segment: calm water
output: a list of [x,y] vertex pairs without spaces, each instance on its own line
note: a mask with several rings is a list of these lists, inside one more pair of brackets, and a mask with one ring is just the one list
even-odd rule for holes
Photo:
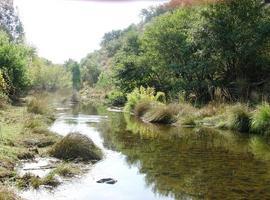
[[[50,129],[61,135],[65,135],[70,132],[78,131],[90,137],[104,152],[105,158],[96,164],[81,178],[67,182],[56,188],[53,192],[45,189],[33,190],[22,192],[22,196],[27,199],[62,200],[105,200],[110,199],[125,200],[192,199],[270,199],[270,147],[268,139],[256,137],[244,137],[232,132],[217,131],[206,128],[184,129],[173,127],[159,126],[144,123],[123,113],[109,112],[102,108],[89,107],[75,107],[71,110],[59,108],[58,118]],[[95,183],[102,178],[113,178],[119,181],[113,185]]]

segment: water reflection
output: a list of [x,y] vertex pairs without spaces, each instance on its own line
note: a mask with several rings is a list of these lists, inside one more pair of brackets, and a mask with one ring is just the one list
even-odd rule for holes
[[99,128],[107,148],[111,148],[121,152],[126,156],[126,162],[131,166],[135,165],[139,167],[140,173],[145,174],[145,179],[147,186],[152,187],[155,193],[167,196],[172,196],[176,199],[184,199],[188,198],[197,199],[270,199],[270,175],[269,171],[270,145],[265,140],[257,137],[250,139],[234,133],[214,130],[209,128],[185,129],[147,124],[137,119],[127,115],[111,114],[109,118],[111,119],[110,124],[106,123],[100,124]]

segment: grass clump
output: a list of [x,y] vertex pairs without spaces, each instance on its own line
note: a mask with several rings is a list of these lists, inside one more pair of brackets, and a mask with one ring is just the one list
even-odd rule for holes
[[174,106],[170,105],[166,106],[162,105],[157,105],[159,106],[154,106],[151,110],[144,115],[143,119],[148,122],[155,123],[167,124],[171,124],[177,121],[177,115],[178,113]]
[[227,125],[229,129],[235,130],[241,132],[249,132],[251,124],[251,118],[249,108],[246,106],[241,104],[237,104],[230,108],[228,112],[228,118]]
[[70,133],[54,145],[49,152],[50,155],[60,159],[68,160],[72,160],[79,159],[85,161],[95,160],[99,160],[102,158],[102,154],[101,150],[97,147],[96,146],[91,139],[86,136],[79,133]]
[[44,100],[34,97],[28,102],[27,107],[27,111],[31,113],[38,114],[42,114],[40,115],[47,114],[49,111],[47,104]]
[[142,100],[141,102],[140,100],[134,108],[134,115],[138,117],[141,117],[148,111],[152,108],[152,105],[150,101]]
[[259,105],[256,110],[252,117],[252,122],[251,127],[253,132],[264,135],[266,135],[270,134],[270,106],[268,103],[264,103],[260,105]]
[[69,163],[61,163],[63,164],[59,164],[56,169],[54,169],[52,173],[57,174],[60,176],[65,177],[72,177],[80,173],[81,172],[79,168]]

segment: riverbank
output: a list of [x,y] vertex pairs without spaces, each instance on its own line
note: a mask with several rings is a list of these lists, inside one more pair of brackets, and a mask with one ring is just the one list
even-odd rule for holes
[[[5,104],[0,111],[0,141],[1,145],[0,150],[0,178],[1,182],[0,189],[0,196],[6,196],[10,199],[18,199],[16,192],[12,192],[12,188],[17,188],[21,189],[34,188],[36,189],[43,185],[47,187],[53,187],[57,186],[63,182],[63,177],[65,180],[81,175],[87,168],[89,163],[84,163],[79,161],[73,162],[72,160],[58,159],[51,158],[54,147],[62,141],[62,136],[59,135],[49,130],[49,128],[56,118],[56,110],[53,105],[57,101],[64,103],[68,101],[68,97],[62,97],[56,100],[58,94],[41,94],[34,94],[23,99],[16,105]],[[24,168],[25,165],[31,166],[35,166],[33,170]],[[36,174],[32,172],[42,171],[42,174]],[[80,157],[78,152],[75,156]],[[81,145],[77,144],[76,145],[83,146],[84,144]]]

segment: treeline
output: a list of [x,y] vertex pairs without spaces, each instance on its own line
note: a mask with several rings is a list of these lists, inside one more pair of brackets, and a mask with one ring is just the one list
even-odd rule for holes
[[189,101],[204,103],[218,98],[227,101],[251,100],[258,101],[269,99],[270,85],[270,10],[269,6],[259,0],[226,0],[216,2],[212,1],[208,2],[189,1],[185,4],[177,1],[155,8],[146,9],[142,11],[142,22],[136,25],[132,25],[123,30],[116,30],[104,35],[100,50],[90,54],[79,63],[82,71],[82,80],[85,86],[109,88],[108,92],[114,90],[113,97],[131,92],[135,87],[152,87],[159,91],[166,93],[167,98],[176,99],[180,96]]
[[15,100],[30,89],[41,90],[54,90],[63,87],[70,87],[71,77],[70,72],[60,65],[56,65],[45,59],[38,57],[34,48],[26,44],[24,37],[24,33],[23,26],[19,18],[11,0],[4,0],[0,2],[0,104],[9,99]]

